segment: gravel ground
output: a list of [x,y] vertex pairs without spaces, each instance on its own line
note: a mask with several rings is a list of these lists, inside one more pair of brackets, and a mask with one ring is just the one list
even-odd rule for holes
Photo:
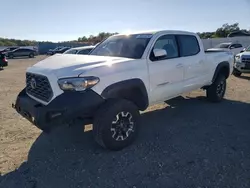
[[109,152],[99,147],[93,140],[91,132],[83,133],[83,126],[64,127],[59,128],[48,135],[42,132],[15,113],[10,105],[20,90],[24,87],[25,71],[27,67],[46,57],[39,56],[33,59],[18,59],[10,60],[9,67],[0,72],[0,137],[1,141],[0,150],[0,188],[53,188],[58,187],[62,188],[79,187],[113,187],[117,188],[124,187],[139,188],[137,187],[192,188],[250,188],[250,182],[250,99],[250,75],[244,75],[240,78],[230,76],[225,100],[219,104],[212,104],[206,101],[203,91],[196,91],[170,101],[166,104],[162,104],[151,107],[142,115],[142,124],[139,137],[133,145],[119,152]]

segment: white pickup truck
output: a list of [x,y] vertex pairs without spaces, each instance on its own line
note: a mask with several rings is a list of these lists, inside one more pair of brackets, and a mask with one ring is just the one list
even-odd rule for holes
[[233,75],[235,75],[237,77],[241,76],[242,73],[250,73],[250,46],[248,46],[248,47],[244,49],[244,51],[240,53],[235,56],[235,62],[233,71]]
[[39,128],[46,132],[58,125],[76,118],[82,118],[93,124],[93,132],[95,140],[102,146],[111,150],[119,150],[131,144],[134,140],[138,132],[139,120],[140,115],[139,111],[145,111],[149,105],[163,102],[169,99],[179,96],[184,93],[201,88],[206,90],[208,99],[213,102],[219,102],[223,99],[226,88],[226,80],[232,72],[233,68],[234,56],[231,52],[210,51],[205,52],[201,41],[197,34],[183,31],[167,31],[147,32],[143,32],[126,35],[118,34],[110,37],[95,47],[89,55],[59,54],[47,58],[28,68],[26,74],[26,87],[20,92],[12,106],[19,113]]

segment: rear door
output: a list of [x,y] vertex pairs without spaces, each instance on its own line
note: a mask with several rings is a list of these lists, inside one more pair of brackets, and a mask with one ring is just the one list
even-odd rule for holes
[[184,66],[184,74],[183,91],[181,92],[188,92],[198,88],[204,83],[206,82],[208,73],[208,67],[206,68],[207,64],[205,63],[204,54],[200,47],[199,41],[198,41],[196,36],[194,35],[176,35],[180,52],[180,59]]
[[[150,96],[151,94],[150,101],[152,103],[156,103],[165,99],[166,100],[173,97],[177,96],[181,93],[183,85],[184,71],[183,65],[179,58],[179,54],[178,47],[175,35],[161,35],[156,41],[150,51],[148,66],[149,64],[150,91],[151,89]],[[155,58],[153,51],[155,49],[163,49],[167,51],[167,56],[162,58]]]
[[22,56],[29,56],[32,51],[29,49],[23,49],[22,54]]
[[24,49],[18,49],[14,51],[13,54],[15,57],[19,57],[22,56],[23,50]]

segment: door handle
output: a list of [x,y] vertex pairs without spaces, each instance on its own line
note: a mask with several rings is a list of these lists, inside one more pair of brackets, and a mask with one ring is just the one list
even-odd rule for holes
[[178,64],[177,63],[176,68],[182,68],[183,66],[183,64]]

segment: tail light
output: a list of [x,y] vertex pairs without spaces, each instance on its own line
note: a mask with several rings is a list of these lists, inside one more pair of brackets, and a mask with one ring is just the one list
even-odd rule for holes
[[3,59],[4,62],[7,62],[7,60],[5,56]]

